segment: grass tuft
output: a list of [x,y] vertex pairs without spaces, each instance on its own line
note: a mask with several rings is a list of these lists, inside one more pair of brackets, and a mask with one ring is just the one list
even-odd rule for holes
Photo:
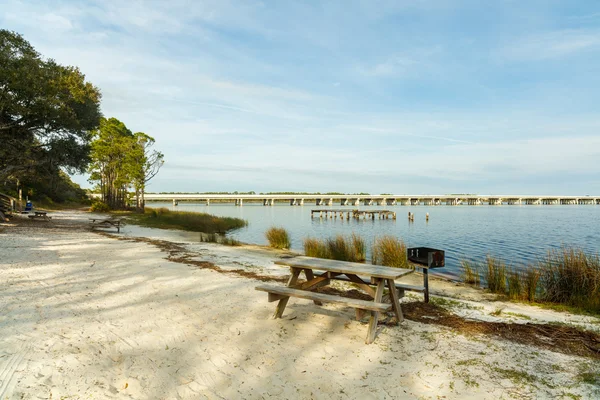
[[461,274],[463,282],[472,285],[479,287],[481,282],[480,271],[479,265],[468,260],[462,260],[460,262],[462,272]]
[[407,248],[403,241],[393,236],[387,236],[375,238],[372,249],[372,263],[376,265],[381,265],[400,268],[414,268],[409,265],[407,258]]
[[354,233],[350,236],[338,235],[335,237],[324,240],[313,238],[306,238],[304,241],[304,251],[307,256],[353,262],[364,262],[366,258],[366,245],[364,239]]
[[586,254],[582,249],[568,248],[549,251],[546,257],[539,261],[541,300],[551,302],[576,306],[596,313],[600,312],[600,258],[596,255]]
[[265,234],[270,246],[277,249],[288,249],[291,247],[291,243],[290,238],[288,232],[284,228],[280,227],[272,227],[267,230]]
[[501,260],[490,255],[486,256],[486,264],[485,277],[489,290],[493,293],[506,294],[506,267],[505,263]]

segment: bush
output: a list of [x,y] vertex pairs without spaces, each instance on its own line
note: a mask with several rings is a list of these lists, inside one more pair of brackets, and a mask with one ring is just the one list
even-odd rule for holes
[[271,227],[265,234],[270,246],[277,249],[288,249],[291,247],[291,243],[288,232],[284,228],[280,227]]
[[506,266],[503,261],[492,256],[488,255],[486,258],[486,263],[487,267],[486,271],[485,278],[487,282],[488,288],[492,293],[506,294]]
[[406,246],[402,240],[392,236],[384,236],[375,239],[372,249],[372,264],[401,268],[414,268],[408,263],[407,256]]
[[110,211],[110,207],[105,203],[101,201],[96,201],[91,205],[90,210],[92,212],[108,212]]

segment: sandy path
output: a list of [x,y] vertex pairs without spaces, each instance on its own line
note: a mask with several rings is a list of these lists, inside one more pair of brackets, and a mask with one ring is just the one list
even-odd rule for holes
[[[382,327],[374,345],[363,345],[367,326],[353,320],[353,310],[335,306],[315,307],[311,302],[293,299],[282,320],[270,320],[275,304],[267,302],[265,293],[254,291],[256,281],[166,261],[162,252],[150,244],[114,240],[83,229],[60,227],[60,223],[87,217],[65,213],[55,216],[54,228],[3,225],[0,231],[0,399],[27,398],[210,398],[303,398],[365,399],[406,398],[554,398],[562,396],[600,397],[600,387],[579,380],[581,371],[599,371],[597,362],[482,337],[466,337],[446,328],[406,321],[398,327]],[[252,263],[260,262],[259,252],[249,252]],[[233,252],[230,247],[212,251]],[[206,257],[219,262],[213,252]],[[229,255],[237,260],[239,253]]]

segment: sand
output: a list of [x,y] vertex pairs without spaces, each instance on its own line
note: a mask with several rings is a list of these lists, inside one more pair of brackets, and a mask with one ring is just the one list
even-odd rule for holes
[[[253,290],[260,281],[166,260],[167,253],[149,243],[121,240],[88,230],[88,214],[80,212],[56,212],[51,222],[0,223],[0,399],[121,398],[148,399],[253,399],[274,398],[393,399],[592,398],[600,398],[599,383],[587,383],[583,377],[600,373],[600,362],[482,336],[466,336],[455,330],[406,320],[400,326],[381,326],[375,344],[365,346],[366,324],[354,320],[354,310],[334,305],[316,306],[309,301],[292,298],[282,319],[270,319],[276,304],[267,302],[266,294]],[[181,244],[195,260],[209,261],[224,269],[244,269],[265,275],[286,276],[289,271],[272,263],[283,253],[255,246],[229,247],[198,242],[195,234],[126,226],[118,237],[149,237]],[[487,300],[480,291],[442,281],[434,281],[431,286],[436,294],[459,299],[453,303],[454,311],[470,318],[486,320],[551,321],[574,324],[598,331],[600,320],[521,305]],[[419,295],[411,295],[402,301],[420,301]],[[490,315],[500,308],[500,315]]]

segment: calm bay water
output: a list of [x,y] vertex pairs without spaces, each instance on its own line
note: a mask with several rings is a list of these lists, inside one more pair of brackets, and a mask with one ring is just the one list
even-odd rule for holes
[[[202,212],[216,215],[243,218],[250,224],[246,227],[233,232],[229,235],[245,243],[268,244],[263,233],[273,225],[285,227],[291,235],[293,249],[301,251],[304,238],[308,236],[322,238],[355,232],[365,238],[369,247],[376,236],[393,235],[402,238],[408,246],[426,246],[446,250],[446,274],[458,275],[459,260],[464,257],[482,261],[488,253],[494,255],[517,267],[535,261],[550,249],[559,248],[563,245],[579,247],[595,254],[600,252],[600,206],[594,205],[569,206],[565,205],[549,206],[514,205],[494,206],[422,206],[350,207],[332,206],[331,209],[357,209],[374,210],[383,208],[397,212],[397,220],[351,220],[311,218],[310,209],[328,209],[314,205],[294,206],[284,205],[266,206],[251,203],[238,207],[231,204],[201,204],[182,202],[176,208],[170,203],[149,203],[149,207],[166,207],[172,210]],[[415,214],[414,222],[409,222],[407,216],[409,210]],[[424,219],[427,212],[430,216],[429,223]]]

